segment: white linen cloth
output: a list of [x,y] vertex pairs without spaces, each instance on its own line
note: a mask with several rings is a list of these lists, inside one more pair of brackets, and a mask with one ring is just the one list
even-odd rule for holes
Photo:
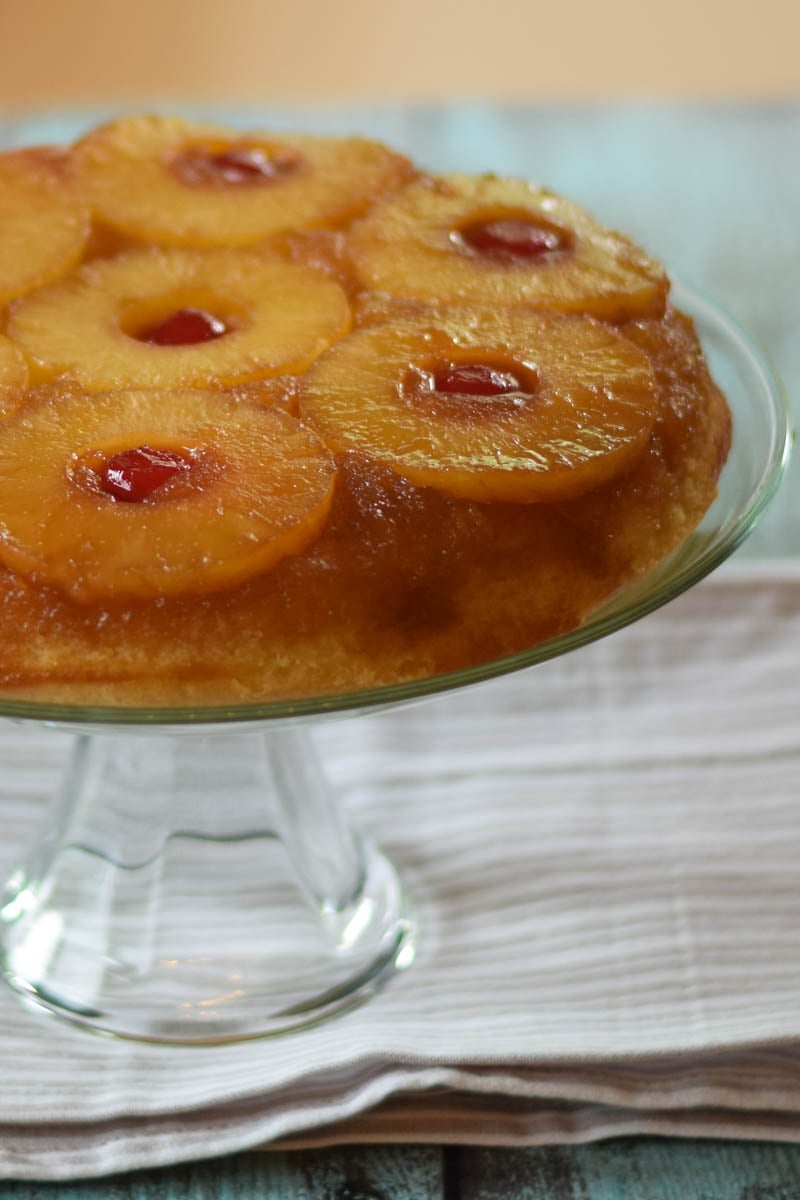
[[[322,726],[316,736],[329,772],[347,795],[353,819],[395,858],[415,898],[421,931],[418,962],[367,1005],[299,1035],[229,1047],[176,1049],[109,1041],[24,1009],[9,991],[0,989],[0,1177],[70,1178],[203,1157],[283,1139],[285,1144],[368,1139],[517,1144],[583,1140],[621,1133],[648,1132],[800,1139],[800,674],[800,568],[763,565],[728,568],[659,612],[611,638],[526,672],[394,712]],[[66,735],[0,724],[0,873],[34,834],[69,747]]]

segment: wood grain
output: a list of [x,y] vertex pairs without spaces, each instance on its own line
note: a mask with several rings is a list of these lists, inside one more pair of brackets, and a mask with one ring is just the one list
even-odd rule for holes
[[250,1154],[203,1163],[82,1182],[51,1184],[28,1182],[0,1182],[0,1200],[210,1200],[443,1200],[442,1153],[439,1149],[393,1146]]
[[524,1150],[466,1150],[459,1156],[458,1200],[661,1200],[797,1200],[800,1195],[800,1146],[716,1141],[696,1142],[673,1139],[623,1139],[574,1147],[553,1147]]
[[675,1139],[620,1139],[576,1147],[549,1147],[524,1150],[492,1149],[441,1150],[433,1147],[344,1147],[330,1150],[256,1154],[84,1182],[45,1184],[26,1182],[0,1183],[0,1200],[362,1200],[800,1200],[800,1145],[719,1141],[697,1142]]

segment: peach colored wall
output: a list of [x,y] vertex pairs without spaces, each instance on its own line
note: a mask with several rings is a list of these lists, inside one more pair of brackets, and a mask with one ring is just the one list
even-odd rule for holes
[[6,108],[54,103],[179,97],[289,102],[298,99],[438,99],[462,97],[524,99],[640,95],[665,96],[800,96],[800,0],[593,0],[398,0],[393,4],[371,0],[0,0],[0,105]]

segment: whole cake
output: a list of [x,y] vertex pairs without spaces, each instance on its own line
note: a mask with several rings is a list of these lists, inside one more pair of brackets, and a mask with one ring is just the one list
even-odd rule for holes
[[429,175],[372,140],[252,134],[149,117],[116,121],[67,148],[39,147],[0,155],[0,301],[5,307],[0,369],[0,696],[103,705],[221,705],[335,694],[449,672],[522,650],[574,628],[622,586],[651,569],[691,532],[712,502],[731,439],[728,407],[709,374],[691,322],[670,305],[668,278],[659,264],[564,198],[520,180]]

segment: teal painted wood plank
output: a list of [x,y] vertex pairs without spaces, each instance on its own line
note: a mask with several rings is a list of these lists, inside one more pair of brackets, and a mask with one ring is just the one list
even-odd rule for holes
[[670,1139],[620,1139],[578,1147],[554,1147],[523,1150],[497,1149],[440,1150],[434,1147],[346,1147],[314,1151],[253,1154],[97,1180],[61,1183],[0,1182],[0,1200],[800,1200],[800,1145]]
[[254,1194],[267,1200],[287,1200],[296,1197],[306,1200],[444,1200],[442,1151],[435,1147],[382,1146],[366,1147],[361,1146],[312,1151],[273,1154],[268,1152],[264,1157],[273,1160],[268,1190]]
[[0,1182],[0,1200],[444,1200],[442,1152],[434,1147],[375,1147],[345,1147],[314,1151],[247,1154],[225,1159],[82,1182],[62,1183]]
[[459,1200],[675,1200],[800,1200],[800,1146],[758,1142],[698,1141],[671,1139],[621,1139],[575,1147],[554,1147],[520,1150],[497,1149],[465,1150],[460,1155],[455,1193]]

